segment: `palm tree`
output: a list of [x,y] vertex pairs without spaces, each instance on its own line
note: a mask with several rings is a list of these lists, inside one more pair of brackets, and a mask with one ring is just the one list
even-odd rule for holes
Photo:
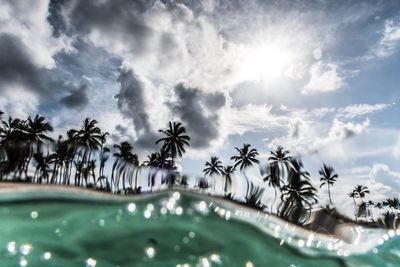
[[205,164],[205,169],[203,169],[203,173],[206,175],[212,176],[213,175],[221,175],[221,174],[223,170],[222,162],[220,161],[218,157],[214,156],[212,156],[210,161],[207,161]]
[[25,139],[29,144],[27,148],[29,150],[27,160],[24,167],[25,171],[25,177],[27,177],[28,170],[30,162],[32,157],[33,149],[32,145],[37,145],[37,152],[39,152],[42,144],[46,142],[53,142],[54,140],[46,135],[48,132],[52,132],[53,128],[49,122],[46,122],[46,119],[42,116],[36,115],[34,119],[29,116],[27,120],[24,124],[23,130],[25,137]]
[[[77,147],[78,142],[76,138],[76,130],[72,129],[67,131],[67,138],[61,143],[62,149],[65,154],[64,159],[65,168],[64,169],[64,177],[63,179],[65,184],[71,184],[71,180],[72,168],[76,154],[77,154],[78,146]],[[77,180],[75,176],[74,183],[76,184]]]
[[15,119],[9,116],[8,121],[4,121],[3,119],[2,123],[3,127],[1,129],[0,133],[1,145],[12,145],[16,143],[26,142],[25,141],[25,135],[23,131],[24,126],[25,122],[17,118]]
[[36,115],[34,119],[33,119],[29,116],[26,122],[26,126],[24,130],[26,135],[26,138],[28,142],[38,144],[42,144],[46,142],[50,142],[54,141],[54,140],[46,135],[49,132],[53,132],[53,128],[50,123],[46,121],[45,117],[37,115]]
[[359,185],[358,185],[354,188],[353,192],[355,193],[355,197],[360,198],[361,202],[364,203],[363,198],[365,198],[366,194],[368,194],[371,192],[369,191],[367,186]]
[[173,169],[172,161],[171,160],[168,152],[164,150],[161,150],[161,151],[154,153],[153,157],[154,162],[153,163],[155,168],[163,170],[168,170]]
[[285,150],[283,146],[278,146],[275,151],[271,151],[268,160],[270,163],[271,169],[270,167],[271,180],[271,184],[272,186],[280,188],[280,183],[283,182],[284,178],[284,173],[282,173],[281,169],[289,173],[290,170],[294,168],[291,162],[292,158],[289,154],[290,154],[290,150]]
[[133,166],[134,165],[136,169],[135,176],[135,181],[134,185],[135,192],[139,192],[137,191],[138,187],[137,188],[138,180],[138,174],[140,170],[144,165],[143,162],[141,165],[138,158],[136,155],[136,161],[133,162]]
[[156,144],[163,142],[162,148],[161,150],[165,151],[169,154],[172,159],[172,166],[174,166],[174,161],[177,156],[182,157],[183,153],[185,153],[185,146],[190,146],[189,141],[192,139],[186,134],[186,130],[180,122],[169,122],[169,128],[165,130],[158,130],[166,136],[156,141]]
[[151,167],[156,168],[157,166],[157,153],[151,153],[151,154],[147,156],[147,160],[143,161],[143,165],[147,167]]
[[147,156],[147,160],[143,161],[142,165],[147,167],[149,168],[148,179],[148,187],[150,187],[151,192],[152,190],[152,189],[155,184],[155,177],[157,173],[158,163],[158,157],[157,153],[151,153],[151,154]]
[[[214,156],[212,156],[210,161],[208,161],[205,163],[205,167],[203,170],[204,175],[208,175],[210,176],[217,175],[221,175],[221,174],[223,170],[222,162],[220,161],[218,157]],[[214,191],[215,189],[215,185],[216,181],[214,181]]]
[[292,164],[291,166],[291,161],[292,157],[288,154],[290,154],[290,151],[289,150],[285,150],[284,147],[280,146],[278,146],[275,151],[271,151],[268,159],[271,163],[278,162],[282,163],[286,165],[287,169],[293,168]]
[[[150,167],[150,169],[148,177],[148,185],[151,189],[152,191],[152,188],[155,184],[155,178],[158,172],[172,169],[172,163],[170,159],[169,161],[169,157],[167,152],[163,150],[159,151],[161,152],[151,153],[153,154],[146,156],[149,158],[148,159],[144,161],[142,165],[145,166]],[[164,183],[164,173],[162,176],[161,183]]]
[[275,151],[271,151],[270,154],[271,152],[270,158],[269,156],[268,160],[277,161],[290,161],[292,157],[288,156],[290,153],[290,151],[289,150],[285,150],[284,147],[280,146],[278,146]]
[[111,151],[109,147],[103,147],[102,149],[101,147],[101,152],[99,155],[100,164],[99,169],[99,175],[98,180],[100,181],[100,185],[102,188],[102,180],[106,179],[106,188],[110,187],[109,186],[106,175],[105,177],[104,174],[104,170],[106,161],[109,159],[110,153]]
[[381,219],[384,225],[388,228],[393,229],[397,229],[399,226],[399,220],[398,215],[393,212],[389,211],[385,211],[383,214],[383,218]]
[[[355,209],[356,211],[357,207],[357,204],[355,199],[357,196],[357,195],[354,191],[354,190],[347,195],[352,198],[354,203]],[[356,222],[357,220],[357,213],[355,210],[354,216],[355,214]]]
[[197,180],[197,187],[200,189],[206,189],[210,188],[210,186],[208,180],[204,177],[199,177]]
[[19,178],[23,172],[27,156],[27,151],[25,146],[26,140],[25,134],[23,130],[25,126],[25,122],[19,119],[14,119],[10,116],[7,121],[3,120],[1,125],[4,126],[0,128],[0,138],[1,142],[0,144],[3,148],[7,160],[4,163],[2,167],[2,177],[14,172],[13,179]]
[[381,202],[376,202],[374,206],[375,207],[379,209],[380,210],[384,208],[384,204]]
[[319,171],[319,175],[321,175],[320,179],[321,183],[320,187],[327,185],[328,191],[329,201],[332,206],[331,192],[330,194],[330,187],[333,186],[336,181],[336,180],[338,177],[338,175],[335,171],[333,167],[329,166],[324,163],[322,167],[321,167]]
[[[58,175],[58,173],[61,173],[64,164],[65,154],[65,150],[63,144],[64,140],[62,136],[63,135],[59,135],[58,139],[55,145],[55,149],[54,153],[50,154],[49,157],[52,164],[53,162],[53,168],[52,175],[50,181],[50,183],[57,183]],[[60,181],[62,180],[60,174]]]
[[[118,187],[119,183],[120,176],[122,176],[123,190],[125,190],[125,185],[126,181],[125,180],[126,176],[125,174],[126,168],[126,164],[132,164],[135,166],[139,165],[138,164],[138,157],[137,155],[133,153],[133,148],[132,146],[129,142],[125,141],[118,144],[114,145],[114,149],[117,151],[113,154],[115,158],[115,159],[112,170],[112,176],[111,180],[115,187]],[[115,180],[114,178],[114,172],[117,167],[117,176]]]
[[33,154],[33,158],[36,163],[36,170],[34,174],[33,181],[35,182],[42,183],[42,179],[48,180],[46,181],[49,182],[49,179],[48,181],[50,171],[51,171],[49,166],[51,162],[48,156],[44,156],[42,152],[38,152],[38,153]]
[[79,145],[83,145],[82,146],[91,150],[95,150],[99,148],[101,146],[103,138],[101,131],[99,127],[97,127],[98,122],[95,119],[85,118],[81,130],[77,131],[78,130],[72,130]]
[[383,203],[383,205],[389,207],[391,210],[393,212],[398,209],[400,209],[400,202],[399,198],[393,197],[395,198],[389,199],[391,198],[386,199]]
[[[84,165],[88,165],[91,159],[92,151],[96,150],[101,146],[102,136],[101,129],[97,126],[98,122],[94,119],[86,118],[83,122],[82,128],[80,130],[76,130],[72,129],[70,132],[75,140],[76,140],[78,145],[82,146],[84,149],[83,155],[81,159],[77,161],[77,165],[79,170],[84,170]],[[81,174],[83,172],[77,172],[78,176],[74,178],[77,179],[77,183],[80,184]],[[85,181],[87,185],[87,176],[84,175]],[[94,185],[96,182],[94,180]]]
[[[268,186],[273,187],[274,191],[274,199],[271,205],[270,210],[271,214],[273,212],[273,208],[275,204],[277,197],[277,187],[280,191],[281,189],[279,176],[276,180],[277,176],[273,175],[272,169],[271,171],[271,172],[264,177],[262,181],[267,182]],[[264,174],[262,170],[262,175]],[[271,169],[273,168],[269,168]]]
[[370,200],[367,202],[367,206],[369,209],[369,211],[372,221],[374,221],[374,216],[373,207],[374,207],[376,203],[374,201]]
[[304,220],[304,216],[307,215],[308,211],[311,210],[313,204],[317,203],[316,193],[316,189],[312,186],[309,172],[303,170],[303,165],[301,161],[296,159],[292,159],[291,163],[294,168],[289,171],[288,184],[282,187],[282,193],[281,198],[283,206],[280,212],[280,216],[284,218],[288,219],[294,222],[299,223]]
[[256,158],[259,154],[257,150],[255,148],[251,148],[251,144],[243,144],[242,148],[235,147],[235,150],[240,154],[231,157],[231,160],[234,160],[235,164],[234,165],[235,169],[238,165],[241,171],[253,165],[254,164],[259,164],[259,160]]
[[100,162],[99,173],[99,178],[103,176],[104,174],[105,161],[106,162],[108,160],[109,156],[110,149],[108,147],[104,147],[105,144],[107,140],[107,136],[110,134],[107,132],[101,134],[100,143],[101,143],[100,146],[99,158]]
[[230,190],[232,183],[232,179],[231,175],[235,172],[235,168],[232,166],[227,166],[223,168],[222,173],[223,174],[225,178],[224,191],[225,195],[229,194],[228,193],[228,190]]
[[263,179],[264,182],[267,182],[269,186],[274,188],[274,200],[271,206],[271,214],[277,197],[277,189],[281,190],[281,184],[284,180],[284,174],[281,170],[281,166],[286,173],[288,173],[290,169],[294,169],[291,163],[292,156],[289,156],[290,152],[289,150],[285,150],[282,146],[278,146],[275,151],[271,151],[268,159],[269,163],[269,172],[261,169],[261,173],[263,176],[266,171],[267,175]]
[[356,218],[358,218],[366,208],[366,203],[362,200],[365,198],[366,194],[369,194],[370,192],[367,186],[359,185],[357,185],[353,190],[353,191],[355,198],[359,198],[361,200],[361,204],[358,206],[358,210],[356,214]]
[[242,148],[235,147],[235,149],[238,153],[238,155],[232,156],[230,160],[234,160],[235,164],[234,163],[234,168],[236,168],[239,166],[240,171],[244,173],[246,181],[247,186],[246,191],[246,195],[248,194],[250,187],[248,179],[245,174],[244,170],[249,167],[254,165],[252,164],[259,164],[259,160],[256,158],[259,154],[257,150],[255,148],[251,148],[251,144],[243,144]]
[[246,196],[246,205],[247,205],[253,208],[263,210],[265,206],[262,204],[261,200],[265,189],[255,185],[251,182],[250,185],[248,192],[248,193]]

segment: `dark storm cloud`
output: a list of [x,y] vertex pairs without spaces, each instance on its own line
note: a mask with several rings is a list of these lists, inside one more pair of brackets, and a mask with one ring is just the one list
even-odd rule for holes
[[62,12],[62,8],[65,3],[67,3],[67,0],[51,0],[49,4],[48,11],[49,9],[49,14],[47,18],[47,19],[51,26],[52,24],[53,34],[56,38],[60,36],[62,32],[66,32],[67,28],[66,23],[63,18]]
[[41,79],[41,70],[35,66],[28,54],[26,52],[26,48],[22,42],[16,36],[9,34],[4,34],[0,34],[0,91],[2,91],[10,84],[22,84],[25,86],[38,93],[45,93],[45,89],[43,86]]
[[87,95],[87,85],[83,85],[78,88],[70,90],[70,94],[60,99],[60,103],[69,108],[80,108],[85,106],[89,103],[89,99]]
[[196,88],[185,87],[183,84],[177,84],[174,89],[177,100],[169,104],[169,107],[173,113],[181,119],[191,137],[191,146],[195,148],[201,148],[208,147],[212,141],[219,137],[219,117],[218,112],[225,104],[225,96],[221,93],[205,93]]
[[[135,74],[132,71],[122,70],[118,79],[120,86],[119,93],[115,97],[119,110],[127,118],[132,119],[136,132],[138,136],[135,142],[136,145],[142,148],[154,148],[157,136],[151,129],[148,113],[146,111],[146,107],[144,95],[144,88],[143,84]],[[123,126],[119,125],[119,131],[123,130]]]
[[[152,35],[152,29],[147,26],[144,12],[153,5],[155,1],[140,0],[132,1],[119,0],[111,1],[67,1],[53,0],[51,4],[50,14],[48,19],[53,26],[55,34],[59,34],[60,30],[69,34],[75,33],[86,34],[95,29],[101,29],[102,35],[114,36],[130,44],[131,52],[136,53],[143,53],[148,47],[148,43],[149,39]],[[64,6],[68,11],[68,19],[71,23],[70,28],[66,29],[66,25],[65,18],[62,18],[61,11]]]
[[122,70],[118,79],[118,81],[120,84],[120,91],[115,97],[117,100],[118,107],[122,114],[129,118],[132,118],[136,129],[141,130],[143,129],[147,131],[150,127],[149,120],[145,105],[144,98],[144,90],[143,85],[132,71],[128,71]]
[[205,105],[209,108],[210,111],[215,111],[219,109],[225,105],[226,101],[225,95],[221,93],[210,93],[204,95],[204,101]]
[[[35,65],[27,51],[27,49],[17,36],[9,34],[0,34],[0,93],[15,85],[22,85],[24,89],[29,90],[39,96],[41,100],[41,104],[52,105],[59,103],[70,108],[84,107],[89,101],[86,86],[82,86],[78,88],[72,86],[65,83],[64,80],[73,80],[74,77],[69,77],[58,68],[49,70],[41,68]],[[69,91],[68,95],[57,101],[58,95],[63,94],[64,91]]]

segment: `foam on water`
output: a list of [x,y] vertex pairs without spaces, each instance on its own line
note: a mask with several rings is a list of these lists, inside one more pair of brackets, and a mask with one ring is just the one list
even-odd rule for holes
[[103,194],[84,194],[78,190],[67,191],[44,190],[40,191],[10,192],[0,194],[0,266],[85,266],[89,267],[162,266],[184,267],[191,266],[239,266],[248,267],[283,266],[287,267],[338,266],[362,266],[385,267],[400,266],[400,231],[377,229],[366,229],[359,226],[350,227],[351,231],[358,234],[350,243],[335,237],[310,232],[264,213],[252,210],[220,199],[183,192],[173,191],[135,197],[115,197]]

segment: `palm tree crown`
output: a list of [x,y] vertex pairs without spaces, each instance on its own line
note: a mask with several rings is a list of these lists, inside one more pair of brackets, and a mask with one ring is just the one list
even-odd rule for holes
[[212,176],[213,175],[221,175],[221,174],[223,170],[222,162],[220,161],[218,157],[213,156],[209,162],[208,160],[205,164],[205,168],[206,167],[203,171],[204,174]]
[[235,161],[234,167],[236,168],[238,165],[240,170],[243,170],[251,166],[255,163],[258,164],[259,160],[256,158],[259,154],[257,150],[255,148],[251,148],[251,144],[243,144],[242,148],[235,147],[235,148],[239,154],[239,155],[232,156],[231,159]]
[[133,153],[133,148],[131,144],[128,142],[126,141],[122,142],[122,143],[114,145],[114,149],[116,149],[117,153],[116,151],[113,155],[117,158],[123,160],[136,166],[138,163],[138,157],[137,155]]
[[0,128],[0,136],[1,144],[10,144],[24,142],[26,138],[24,133],[23,130],[25,126],[25,121],[23,121],[17,118],[15,119],[9,116],[8,121],[2,121],[2,126],[4,126]]
[[165,130],[158,130],[166,136],[156,141],[156,145],[157,144],[163,141],[162,150],[168,152],[172,159],[175,159],[177,156],[182,157],[183,153],[185,153],[185,146],[190,146],[189,141],[192,139],[186,134],[186,130],[180,122],[169,122],[169,128]]
[[267,159],[270,161],[289,161],[291,158],[291,156],[288,156],[290,152],[289,150],[285,150],[284,147],[280,146],[278,146],[275,151],[271,151],[270,154],[271,154],[269,158]]
[[317,202],[316,195],[316,189],[312,186],[309,172],[303,170],[303,163],[299,160],[292,159],[292,164],[294,167],[294,169],[290,171],[288,183],[287,185],[283,186],[282,191],[284,192],[283,195],[288,195],[298,204],[304,205],[311,207],[313,203]]
[[224,167],[221,173],[225,178],[225,180],[224,191],[226,195],[230,189],[230,188],[232,184],[232,174],[236,171],[234,167],[232,166],[227,166],[225,167]]
[[100,128],[96,126],[98,122],[94,119],[86,118],[83,123],[82,129],[78,131],[76,130],[70,130],[71,133],[78,143],[83,146],[90,149],[97,149],[101,146],[103,138]]
[[282,201],[282,207],[280,211],[280,215],[285,218],[298,222],[303,219],[301,214],[306,214],[305,211],[309,211],[314,203],[317,203],[316,193],[316,189],[312,186],[309,172],[303,170],[303,165],[300,160],[292,159],[291,162],[294,168],[290,170],[289,176],[288,183],[282,187],[282,193],[281,197]]
[[355,193],[355,196],[361,199],[362,202],[363,200],[363,199],[366,195],[370,193],[370,191],[369,191],[367,186],[359,185],[358,185],[354,188],[353,192]]
[[25,126],[24,129],[26,136],[28,142],[37,143],[43,143],[46,141],[53,141],[53,139],[47,136],[46,133],[48,132],[52,132],[53,128],[49,122],[46,122],[45,118],[42,116],[36,115],[33,120],[30,116],[29,116]]
[[322,167],[321,167],[319,171],[319,175],[321,175],[320,179],[321,183],[320,187],[325,186],[325,184],[328,188],[328,191],[329,201],[331,205],[332,203],[330,191],[330,187],[333,186],[336,181],[336,180],[338,177],[338,175],[335,171],[333,167],[329,166],[324,163]]

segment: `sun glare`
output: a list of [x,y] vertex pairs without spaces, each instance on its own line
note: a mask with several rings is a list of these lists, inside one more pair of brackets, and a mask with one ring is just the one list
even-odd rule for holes
[[269,45],[264,45],[258,46],[250,48],[245,54],[243,61],[241,65],[242,70],[242,74],[245,79],[255,81],[261,81],[266,80],[275,79],[282,76],[293,60],[293,57],[290,51],[284,48],[277,45]]

